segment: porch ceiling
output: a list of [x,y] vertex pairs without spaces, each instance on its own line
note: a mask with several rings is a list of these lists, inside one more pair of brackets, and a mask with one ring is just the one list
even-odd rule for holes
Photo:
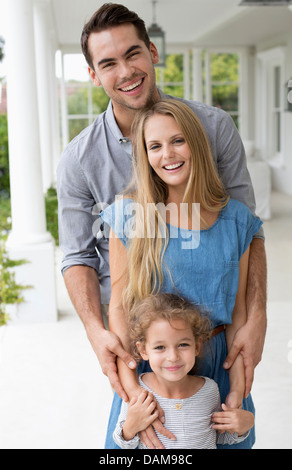
[[[156,8],[157,23],[166,31],[167,44],[201,46],[215,45],[220,46],[242,46],[251,45],[292,28],[292,14],[287,7],[247,7],[239,6],[240,0],[158,0]],[[84,24],[91,16],[105,1],[101,0],[51,0],[52,10],[52,26],[60,48],[75,51],[80,51],[79,41],[82,28]],[[137,12],[145,21],[148,27],[152,22],[152,0],[117,0],[117,3],[122,3],[129,8]]]

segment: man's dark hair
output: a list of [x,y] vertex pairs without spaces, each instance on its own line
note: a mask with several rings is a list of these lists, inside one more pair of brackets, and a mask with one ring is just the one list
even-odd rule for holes
[[88,44],[89,37],[91,33],[95,33],[127,23],[133,24],[136,29],[139,39],[143,41],[149,50],[150,44],[149,37],[145,26],[145,22],[134,12],[120,4],[106,3],[96,11],[88,22],[84,26],[81,37],[81,48],[87,62],[91,69],[94,69],[92,58],[89,51]]

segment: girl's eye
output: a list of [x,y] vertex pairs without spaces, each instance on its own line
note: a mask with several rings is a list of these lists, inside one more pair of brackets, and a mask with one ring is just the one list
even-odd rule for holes
[[179,346],[179,347],[184,348],[189,347],[189,344],[187,343],[181,343]]
[[164,346],[160,345],[162,346],[157,346],[156,345],[155,350],[161,351],[164,350]]

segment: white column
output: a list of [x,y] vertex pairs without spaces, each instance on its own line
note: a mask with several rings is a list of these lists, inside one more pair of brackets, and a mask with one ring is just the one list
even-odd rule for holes
[[61,56],[61,98],[62,120],[62,148],[64,148],[68,145],[69,141],[68,115],[67,110],[67,97],[65,79],[64,57],[64,53],[62,51]]
[[50,83],[52,100],[51,107],[51,117],[52,139],[52,153],[53,157],[52,161],[53,167],[53,185],[56,185],[56,171],[59,161],[61,152],[60,131],[59,105],[58,88],[58,82],[56,74],[56,58],[57,44],[55,40],[54,32],[52,30],[51,35],[51,55],[50,59],[51,63],[51,78]]
[[198,48],[194,48],[192,49],[193,57],[193,100],[194,100],[202,102],[203,100],[202,79],[202,49]]
[[52,77],[51,70],[51,59],[49,25],[50,12],[49,11],[49,5],[47,0],[38,0],[35,2],[34,15],[35,37],[36,65],[38,98],[40,138],[42,173],[43,188],[44,194],[52,184],[53,180],[53,153],[51,119],[52,110],[51,81]]
[[51,235],[46,230],[45,210],[42,183],[42,175],[41,166],[36,75],[33,15],[33,0],[6,0],[6,20],[8,25],[6,39],[7,67],[8,113],[9,148],[10,166],[12,225],[12,230],[8,239],[7,245],[11,258],[25,258],[29,263],[16,269],[17,281],[23,284],[28,284],[34,287],[25,293],[25,303],[21,304],[16,316],[20,321],[47,321],[56,320],[57,312],[56,307],[54,253],[54,246]]

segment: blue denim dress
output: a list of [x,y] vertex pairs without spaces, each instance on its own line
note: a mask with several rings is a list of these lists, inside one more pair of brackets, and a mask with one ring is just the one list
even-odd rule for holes
[[[232,314],[238,287],[239,273],[239,261],[251,242],[254,234],[258,232],[262,224],[259,218],[255,217],[245,205],[231,198],[228,203],[221,211],[216,221],[209,229],[197,231],[182,229],[168,225],[169,235],[169,240],[164,257],[164,264],[167,268],[163,267],[164,280],[162,291],[178,294],[206,310],[213,324],[214,328],[220,324],[232,324]],[[196,374],[209,377],[216,381],[219,387],[221,402],[224,403],[229,391],[229,381],[228,374],[223,367],[223,363],[227,355],[225,332],[223,331],[211,339],[196,362]],[[117,201],[99,215],[109,229],[110,226],[126,247],[130,242],[131,230],[134,226],[135,205],[132,200],[123,198]],[[118,448],[114,442],[112,436],[120,412],[121,400],[116,394],[113,401],[108,427],[105,448],[110,449]],[[225,445],[217,448],[252,448],[255,441],[255,432],[254,427],[247,438],[242,442],[231,446]],[[251,394],[243,401],[243,408],[255,413]],[[151,370],[148,363],[142,363],[139,367],[138,373],[143,373]]]

